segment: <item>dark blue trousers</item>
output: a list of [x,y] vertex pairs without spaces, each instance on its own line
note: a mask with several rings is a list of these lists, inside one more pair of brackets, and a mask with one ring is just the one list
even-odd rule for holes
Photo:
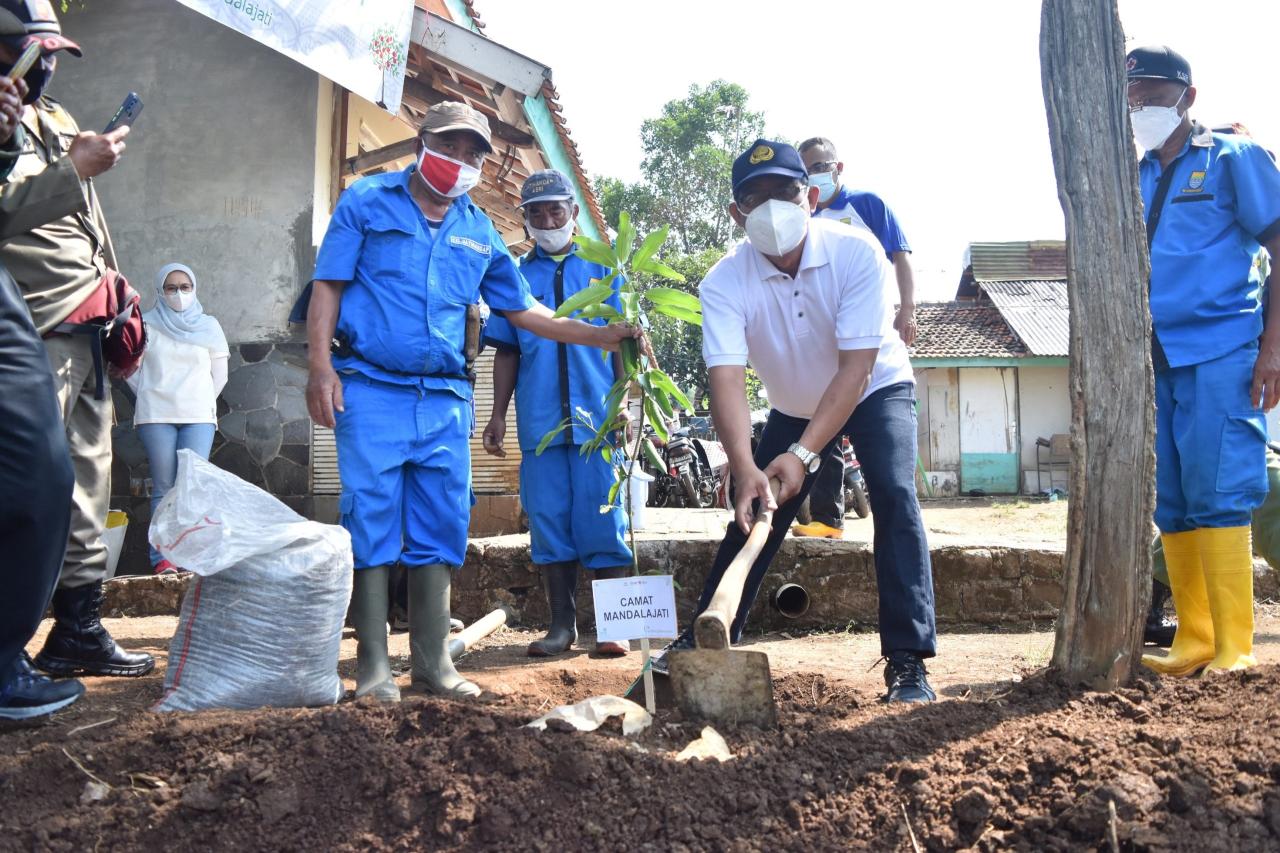
[[[928,657],[936,655],[934,600],[929,552],[915,486],[916,452],[916,414],[913,384],[901,383],[880,389],[860,403],[840,433],[850,436],[869,490],[874,528],[874,555],[879,595],[879,624],[882,654],[906,650]],[[746,619],[770,564],[818,475],[808,475],[800,494],[789,499],[774,515],[772,532],[761,555],[752,566],[731,631],[733,643],[739,642]],[[762,469],[800,438],[809,421],[774,411],[770,413],[756,451],[755,462]],[[698,605],[699,614],[708,606],[719,580],[747,539],[735,522],[730,524],[717,554]],[[824,457],[830,453],[834,443],[823,450]]]
[[7,270],[0,266],[0,683],[6,681],[18,657],[38,627],[58,579],[68,540],[74,477],[64,428],[45,350],[17,286]]

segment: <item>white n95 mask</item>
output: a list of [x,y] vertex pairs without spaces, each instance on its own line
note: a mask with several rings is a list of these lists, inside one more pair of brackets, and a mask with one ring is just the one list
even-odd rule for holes
[[1177,106],[1182,100],[1182,95],[1172,107],[1154,106],[1144,106],[1130,112],[1130,119],[1136,143],[1145,151],[1151,151],[1159,148],[1165,143],[1182,121],[1182,116],[1178,113]]
[[527,230],[541,249],[548,254],[555,253],[566,247],[572,237],[575,225],[571,218],[564,226],[558,229],[547,230],[535,228],[530,225],[526,225]]
[[745,230],[752,246],[766,256],[779,257],[796,248],[804,238],[810,216],[807,208],[791,202],[771,199],[753,209],[746,219]]
[[166,293],[163,297],[170,308],[175,311],[181,313],[191,306],[194,301],[195,297],[194,291],[190,292],[180,292],[170,294]]

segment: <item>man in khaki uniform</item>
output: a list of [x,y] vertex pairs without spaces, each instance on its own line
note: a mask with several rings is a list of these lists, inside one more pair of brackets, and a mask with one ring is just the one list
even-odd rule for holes
[[[24,144],[13,171],[0,189],[0,216],[9,217],[11,232],[22,231],[0,245],[0,259],[17,281],[38,332],[43,336],[64,423],[75,475],[69,540],[53,602],[55,625],[34,663],[52,675],[144,675],[155,666],[151,655],[128,653],[118,647],[99,620],[107,556],[102,536],[110,498],[112,404],[108,387],[103,389],[94,366],[90,336],[55,333],[55,329],[95,291],[108,267],[116,267],[106,224],[89,179],[110,169],[122,154],[127,127],[110,134],[81,133],[74,120],[58,103],[43,93],[55,69],[54,51],[65,49],[79,56],[79,47],[63,37],[49,0],[0,0],[0,8],[12,12],[25,24],[28,36],[42,40],[46,55],[25,78],[29,91],[23,116]],[[75,212],[47,223],[41,218],[39,200],[74,193],[81,195]],[[12,62],[24,46],[25,39],[0,41],[0,61]]]

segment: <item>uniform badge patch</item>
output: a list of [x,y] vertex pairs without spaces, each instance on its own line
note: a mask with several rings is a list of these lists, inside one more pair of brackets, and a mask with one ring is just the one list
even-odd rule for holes
[[451,245],[466,247],[482,255],[487,256],[491,255],[491,248],[488,244],[481,243],[475,240],[457,235],[450,235],[449,240]]
[[773,149],[765,145],[760,145],[753,150],[749,158],[750,164],[755,165],[770,160],[774,157],[774,153]]
[[1203,186],[1206,175],[1206,171],[1202,170],[1198,170],[1192,172],[1189,178],[1187,189],[1190,191],[1199,191]]

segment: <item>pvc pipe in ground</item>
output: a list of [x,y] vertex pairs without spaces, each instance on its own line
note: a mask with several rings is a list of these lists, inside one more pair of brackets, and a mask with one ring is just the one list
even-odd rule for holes
[[500,606],[453,636],[449,639],[448,648],[451,659],[457,660],[478,642],[493,633],[505,624],[510,616],[510,610],[505,606]]
[[798,584],[788,583],[778,588],[772,598],[772,603],[782,616],[794,619],[801,617],[808,611],[810,604],[810,597],[806,590]]

